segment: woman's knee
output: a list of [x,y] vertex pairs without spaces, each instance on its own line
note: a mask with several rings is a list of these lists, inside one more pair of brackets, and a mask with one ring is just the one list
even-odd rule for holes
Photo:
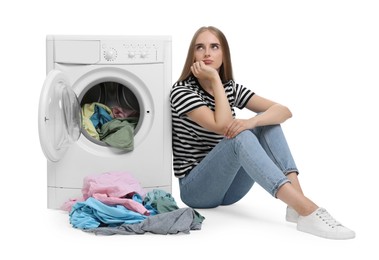
[[241,132],[233,139],[238,140],[243,140],[252,138],[256,138],[255,134],[250,130],[245,130]]
[[259,141],[257,137],[253,131],[249,130],[244,130],[231,140],[235,140],[233,141],[237,144],[243,144],[251,142],[259,142]]
[[180,195],[182,196],[180,196],[183,203],[192,208],[214,208],[220,206],[221,203],[220,203],[213,201],[209,201],[208,199],[204,198],[200,200],[199,200],[194,197],[190,196],[191,197],[187,197]]

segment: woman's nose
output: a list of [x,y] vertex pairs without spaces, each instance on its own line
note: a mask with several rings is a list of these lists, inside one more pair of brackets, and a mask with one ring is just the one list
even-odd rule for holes
[[206,47],[204,54],[205,57],[209,57],[210,55],[209,49],[207,48]]

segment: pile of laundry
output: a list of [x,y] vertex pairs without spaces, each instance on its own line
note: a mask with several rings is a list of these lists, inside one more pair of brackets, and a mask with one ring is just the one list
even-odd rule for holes
[[130,151],[134,149],[134,131],[138,122],[139,116],[138,112],[120,107],[109,107],[104,104],[97,102],[85,104],[82,107],[83,128],[90,136],[107,144],[114,147]]
[[70,200],[63,205],[62,209],[68,211],[71,225],[81,230],[99,235],[111,235],[118,234],[122,235],[143,234],[147,232],[155,234],[167,234],[188,233],[192,230],[200,230],[204,217],[194,209],[187,207],[183,208],[179,208],[171,194],[158,188],[146,193],[139,183],[130,173],[124,172],[107,172],[101,174],[88,176],[84,178],[82,192],[84,197]]

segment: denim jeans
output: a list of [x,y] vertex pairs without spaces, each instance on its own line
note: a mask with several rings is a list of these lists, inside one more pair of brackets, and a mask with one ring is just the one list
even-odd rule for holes
[[238,201],[246,195],[253,185],[256,182],[274,197],[281,186],[290,180],[285,176],[292,172],[298,172],[297,168],[280,125],[270,125],[243,131],[233,139],[224,139],[217,144],[205,158],[184,177],[179,179],[180,195],[182,201],[190,207],[197,208],[212,208],[221,205],[229,205]]

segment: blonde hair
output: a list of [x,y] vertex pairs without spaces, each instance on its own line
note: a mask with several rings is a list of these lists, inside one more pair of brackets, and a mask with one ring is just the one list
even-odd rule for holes
[[205,26],[198,29],[195,33],[192,39],[189,47],[187,56],[181,75],[178,80],[178,82],[184,80],[193,75],[191,71],[191,67],[195,60],[194,56],[196,39],[201,33],[205,31],[209,31],[213,33],[217,37],[220,42],[223,53],[223,61],[219,71],[220,78],[223,83],[233,80],[233,75],[232,68],[230,51],[229,47],[228,42],[225,36],[220,30],[215,27],[211,26]]

